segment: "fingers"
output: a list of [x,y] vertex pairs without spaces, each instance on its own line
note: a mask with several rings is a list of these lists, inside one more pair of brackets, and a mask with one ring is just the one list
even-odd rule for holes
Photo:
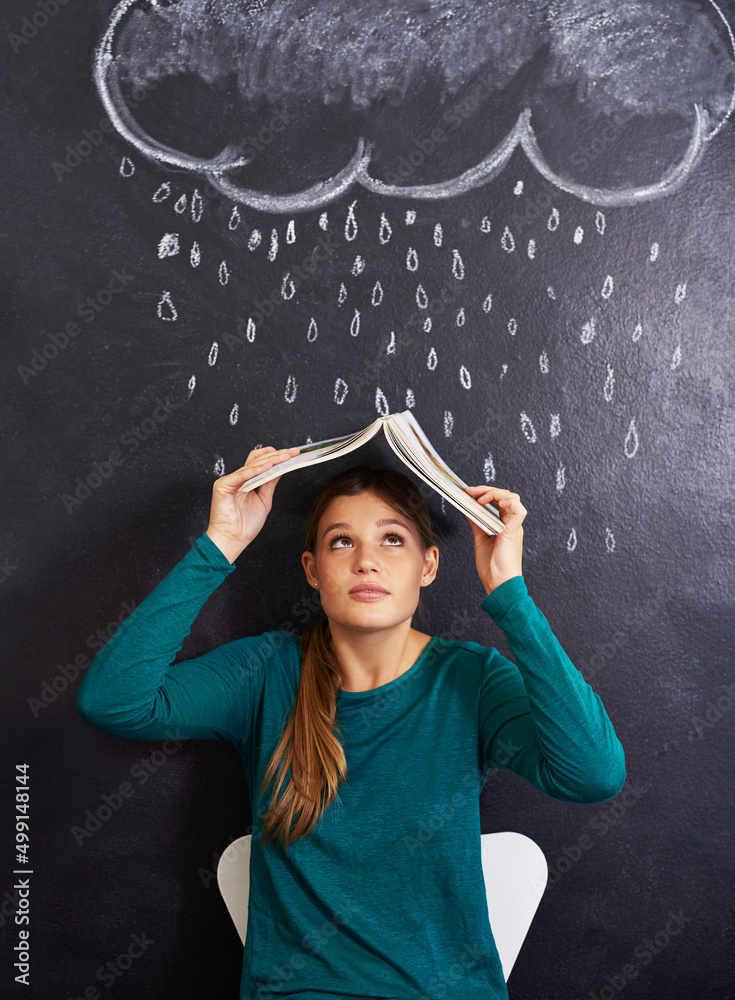
[[493,503],[498,507],[501,519],[506,527],[512,530],[520,526],[528,512],[521,502],[519,495],[511,491],[493,487],[481,486],[467,487],[467,491],[482,505]]
[[271,446],[267,446],[263,448],[252,450],[249,454],[245,464],[246,465],[257,463],[261,464],[266,463],[275,464],[286,460],[293,457],[298,454],[300,450],[298,447],[286,448],[278,450]]
[[299,447],[286,448],[278,450],[271,446],[267,446],[250,452],[244,465],[229,475],[221,477],[217,482],[227,486],[239,485],[254,477],[266,472],[275,465],[295,457],[300,451]]

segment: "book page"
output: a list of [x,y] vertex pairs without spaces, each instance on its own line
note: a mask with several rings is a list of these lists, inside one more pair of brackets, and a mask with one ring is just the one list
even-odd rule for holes
[[385,419],[381,417],[361,431],[353,434],[321,441],[301,446],[301,450],[298,455],[274,467],[267,471],[249,479],[236,492],[247,492],[285,473],[347,454],[370,440],[382,425]]
[[[463,489],[466,485],[444,462],[431,445],[412,414],[407,413],[395,415],[397,419],[389,420],[386,430],[386,435],[393,449],[406,464],[441,495],[469,517],[485,531],[496,534],[504,529],[497,508],[491,504],[481,505]],[[409,420],[400,420],[406,416]]]

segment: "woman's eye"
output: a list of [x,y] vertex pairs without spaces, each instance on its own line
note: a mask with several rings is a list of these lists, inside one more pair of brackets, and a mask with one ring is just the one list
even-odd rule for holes
[[402,536],[394,534],[386,536],[386,540],[388,541],[390,545],[399,545],[403,544],[404,540]]
[[346,536],[337,536],[331,540],[330,546],[335,548],[346,547],[337,543],[344,542],[350,543],[350,539]]

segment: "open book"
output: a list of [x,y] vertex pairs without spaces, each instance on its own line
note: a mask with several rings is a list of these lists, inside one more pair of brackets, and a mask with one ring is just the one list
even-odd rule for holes
[[497,508],[492,504],[482,505],[464,490],[467,484],[450,469],[435,450],[410,411],[382,416],[358,433],[302,446],[298,455],[248,480],[239,488],[238,493],[247,492],[275,478],[293,470],[338,458],[364,445],[382,428],[391,447],[405,465],[488,534],[493,535],[500,533],[504,527]]

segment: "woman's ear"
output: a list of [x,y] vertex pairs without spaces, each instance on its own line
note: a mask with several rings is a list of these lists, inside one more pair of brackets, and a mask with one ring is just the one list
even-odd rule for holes
[[310,585],[318,589],[319,584],[316,569],[316,565],[313,553],[306,551],[302,553],[302,565],[304,568],[307,580]]
[[422,576],[422,586],[426,586],[433,582],[435,578],[438,569],[439,551],[437,546],[433,545],[428,547],[424,555],[424,564]]

